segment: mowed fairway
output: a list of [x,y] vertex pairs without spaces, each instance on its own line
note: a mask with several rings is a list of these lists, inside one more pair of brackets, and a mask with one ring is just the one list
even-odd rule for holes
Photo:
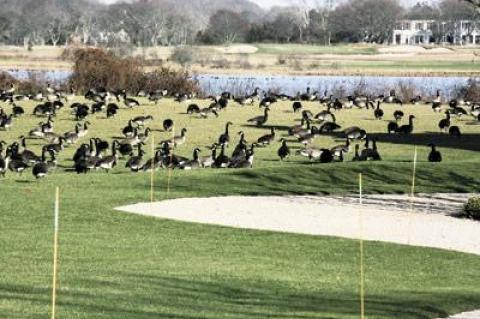
[[[241,230],[168,221],[129,215],[113,210],[117,206],[150,200],[150,175],[129,173],[122,162],[112,173],[92,172],[86,175],[77,175],[60,167],[44,180],[35,181],[29,170],[22,177],[9,173],[0,183],[0,250],[0,318],[47,318],[50,309],[53,229],[53,202],[55,185],[61,188],[60,250],[58,318],[347,318],[359,318],[358,241]],[[385,121],[374,120],[373,111],[353,109],[336,113],[338,123],[344,127],[359,125],[380,139],[379,148],[383,162],[351,163],[352,154],[348,154],[345,163],[325,164],[311,163],[295,156],[282,164],[276,155],[279,143],[256,152],[253,170],[225,170],[173,171],[167,193],[167,170],[155,174],[155,199],[236,194],[267,194],[355,193],[358,172],[364,174],[365,191],[369,193],[407,193],[410,189],[414,144],[419,144],[417,190],[421,192],[479,192],[480,126],[468,117],[453,122],[461,127],[464,137],[459,139],[439,134],[438,121],[445,115],[433,113],[429,106],[404,106],[403,112],[416,115],[414,135],[408,138],[386,135],[386,126],[397,106],[384,105]],[[368,318],[433,318],[480,307],[480,256],[370,242],[365,244],[366,310]],[[250,143],[270,130],[246,126],[246,120],[264,112],[256,107],[238,107],[233,104],[216,119],[201,120],[184,114],[187,106],[166,99],[155,106],[141,100],[146,104],[134,110],[121,109],[116,119],[106,120],[104,114],[90,115],[91,128],[85,142],[91,137],[113,138],[121,136],[121,130],[130,118],[143,114],[153,115],[152,129],[160,130],[164,118],[174,118],[177,134],[184,126],[188,129],[186,145],[180,146],[176,152],[191,157],[193,148],[200,145],[205,156],[209,151],[204,148],[216,141],[227,121],[232,121],[233,145],[238,140],[236,133],[242,130]],[[278,128],[277,136],[279,140],[301,115],[292,113],[290,101],[273,105],[269,124]],[[12,131],[0,132],[0,139],[11,143],[43,120],[30,116],[34,103],[23,103],[28,115],[15,121]],[[72,130],[75,123],[67,105],[55,119],[55,131],[59,133]],[[445,160],[440,165],[426,162],[429,142],[437,142]],[[332,136],[320,136],[314,145],[328,148],[345,142]],[[75,147],[70,147],[60,155],[60,166],[72,167],[70,159]],[[39,141],[27,140],[27,147],[39,153]],[[155,141],[166,139],[171,133],[154,131]],[[316,102],[304,106],[315,114],[322,109]],[[290,141],[293,152],[299,144]],[[198,101],[201,106],[208,106],[208,102]],[[150,154],[150,144],[144,150]]]

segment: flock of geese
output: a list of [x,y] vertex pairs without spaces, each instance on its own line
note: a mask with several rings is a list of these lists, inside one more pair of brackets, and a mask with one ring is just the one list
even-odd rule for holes
[[[155,119],[150,115],[131,118],[121,132],[123,138],[109,141],[93,136],[85,143],[78,145],[72,158],[73,164],[71,170],[80,174],[95,170],[109,171],[115,168],[121,159],[126,159],[125,166],[133,172],[151,171],[166,168],[190,169],[205,168],[253,168],[255,149],[268,147],[279,140],[278,157],[283,161],[293,154],[286,137],[279,137],[268,116],[278,101],[291,101],[293,112],[301,114],[301,120],[288,128],[288,135],[296,140],[301,147],[295,154],[321,163],[344,162],[344,154],[354,151],[353,161],[378,161],[382,159],[377,146],[378,140],[370,137],[366,130],[357,126],[343,128],[336,123],[340,111],[354,108],[370,110],[372,118],[380,120],[386,116],[382,104],[396,104],[400,108],[394,112],[386,130],[389,134],[409,135],[414,132],[415,116],[404,114],[401,107],[405,103],[430,104],[433,112],[445,112],[445,118],[438,123],[439,130],[458,138],[462,135],[460,126],[452,125],[452,117],[470,116],[480,122],[480,105],[463,99],[456,99],[444,103],[439,90],[436,97],[427,100],[419,96],[409,101],[404,101],[392,90],[389,95],[375,97],[356,95],[340,98],[307,90],[294,96],[261,91],[258,87],[250,95],[234,96],[227,91],[218,96],[210,96],[211,104],[204,109],[191,102],[196,96],[192,93],[176,93],[171,95],[165,90],[150,92],[139,91],[135,96],[145,98],[155,104],[167,96],[187,106],[186,113],[204,119],[218,116],[231,104],[242,106],[258,104],[263,109],[260,114],[246,121],[249,125],[268,128],[269,132],[252,143],[248,143],[244,132],[238,132],[238,142],[232,147],[233,151],[227,153],[233,139],[230,132],[233,122],[227,122],[224,131],[216,141],[212,141],[207,155],[201,156],[201,149],[197,147],[193,151],[192,159],[176,155],[174,150],[187,142],[188,128],[182,128],[179,135],[174,135],[175,122],[171,119],[165,119],[162,124],[164,131],[172,133],[172,137],[160,142],[152,158],[146,160],[144,148],[153,132],[147,125]],[[0,107],[0,130],[10,130],[17,120],[27,115],[19,103],[31,100],[38,102],[31,116],[42,117],[43,121],[9,145],[0,138],[0,176],[4,176],[9,171],[20,174],[30,168],[35,178],[43,178],[57,167],[57,157],[68,147],[73,147],[89,134],[89,116],[96,113],[105,113],[107,118],[114,118],[121,109],[132,109],[141,105],[137,99],[127,96],[126,90],[110,91],[103,89],[91,89],[85,95],[86,103],[75,102],[75,91],[65,92],[57,91],[49,83],[44,91],[33,95],[17,95],[13,85],[0,93],[0,100],[10,105],[11,113]],[[61,133],[55,131],[55,117],[67,104],[76,122],[73,130]],[[318,135],[337,133],[345,139],[345,143],[328,149],[312,147],[312,143]],[[27,141],[32,139],[43,141],[41,154],[37,154],[28,148]],[[442,155],[432,143],[428,161],[441,163]],[[318,102],[324,109],[316,114],[304,108],[303,102]]]

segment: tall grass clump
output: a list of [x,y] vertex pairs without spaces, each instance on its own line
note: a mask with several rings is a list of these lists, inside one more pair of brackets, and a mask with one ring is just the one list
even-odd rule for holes
[[190,78],[187,72],[174,70],[164,67],[149,73],[144,72],[145,60],[140,58],[124,57],[120,57],[111,52],[102,49],[92,48],[86,49],[77,49],[73,54],[74,67],[72,76],[69,80],[69,85],[75,88],[80,92],[86,92],[90,89],[95,88],[104,88],[108,90],[116,90],[123,89],[133,93],[143,90],[153,91],[159,89],[166,89],[170,92],[199,92],[198,86]]

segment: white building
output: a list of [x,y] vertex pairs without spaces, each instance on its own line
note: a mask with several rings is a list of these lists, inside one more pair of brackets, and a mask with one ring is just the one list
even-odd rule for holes
[[403,20],[398,22],[393,32],[392,43],[394,45],[423,45],[432,44],[436,42],[439,43],[459,45],[480,45],[480,28],[477,22],[473,22],[467,20],[455,22],[438,22],[434,20]]

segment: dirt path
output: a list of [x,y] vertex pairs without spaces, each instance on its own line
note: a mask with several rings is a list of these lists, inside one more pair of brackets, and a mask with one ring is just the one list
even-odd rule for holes
[[362,238],[366,240],[388,242],[417,246],[437,248],[480,255],[480,242],[477,237],[480,232],[480,223],[451,217],[459,212],[463,204],[470,195],[466,194],[438,194],[434,195],[424,195],[415,199],[413,214],[411,208],[411,202],[405,195],[365,196],[363,206],[358,205],[358,199],[353,197],[222,197],[172,200],[155,203],[144,203],[118,208],[119,210],[137,214],[182,221],[225,226],[229,227],[313,235],[332,236],[355,239]]

